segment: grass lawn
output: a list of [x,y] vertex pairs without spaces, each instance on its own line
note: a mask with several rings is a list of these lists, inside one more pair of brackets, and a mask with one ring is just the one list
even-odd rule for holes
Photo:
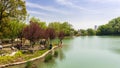
[[47,51],[49,51],[47,49],[45,50],[40,50],[36,51],[32,54],[24,54],[20,51],[19,51],[13,56],[0,56],[0,65],[11,63],[19,62],[28,60],[36,57],[40,56]]

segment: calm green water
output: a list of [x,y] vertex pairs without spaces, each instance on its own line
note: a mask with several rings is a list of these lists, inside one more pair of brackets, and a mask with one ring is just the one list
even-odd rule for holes
[[[57,58],[55,58],[49,62],[47,63],[41,62],[38,60],[33,63],[36,67],[37,68],[120,68],[120,36],[84,36],[80,37],[76,37],[71,39],[65,39],[64,41],[64,45],[63,47],[58,49],[59,54]],[[18,65],[20,66],[9,67],[12,68],[21,68],[25,65]]]

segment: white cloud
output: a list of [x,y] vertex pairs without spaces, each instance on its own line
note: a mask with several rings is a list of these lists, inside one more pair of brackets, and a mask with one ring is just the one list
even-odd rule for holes
[[[29,2],[25,2],[27,3],[27,7],[30,7],[30,10],[28,10],[28,13],[32,14],[32,16],[35,16],[41,19],[42,20],[47,22],[47,23],[55,21],[60,21],[60,22],[64,21],[68,21],[69,22],[73,25],[75,29],[84,28],[88,28],[88,27],[90,28],[95,26],[93,25],[101,25],[106,23],[110,20],[114,18],[119,16],[120,14],[120,8],[119,10],[120,4],[120,0],[84,0],[80,1],[82,0],[54,0],[57,4],[61,5],[64,9],[67,9],[63,11],[64,10],[59,9],[59,7],[55,8],[56,4],[52,7],[53,6],[46,6],[45,4],[45,6],[38,4]],[[32,8],[36,8],[42,10],[40,9],[47,11],[49,12],[41,12],[37,10],[33,10]],[[82,4],[86,2],[90,4],[84,4],[84,5]],[[82,7],[85,6],[87,7]],[[83,2],[81,1],[85,1]],[[52,12],[54,13],[51,13]],[[65,15],[66,14],[68,15]]]
[[41,9],[43,10],[55,12],[63,14],[68,14],[68,12],[54,8],[55,7],[45,6],[44,6],[37,4],[29,2],[26,2],[26,4],[28,7]]
[[28,13],[31,14],[35,14],[39,15],[48,16],[48,14],[36,11],[34,11],[28,10]]
[[54,0],[59,4],[64,5],[71,8],[71,7],[74,8],[75,8],[81,11],[81,10],[84,11],[94,12],[96,11],[83,7],[82,7],[79,5],[74,4],[74,1],[73,3],[74,0]]
[[85,1],[98,3],[119,3],[120,1],[120,0],[85,0]]

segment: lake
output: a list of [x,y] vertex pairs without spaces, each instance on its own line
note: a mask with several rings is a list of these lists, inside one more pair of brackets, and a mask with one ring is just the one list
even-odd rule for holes
[[[58,57],[54,58],[49,62],[45,63],[38,60],[32,63],[37,67],[35,68],[120,68],[120,36],[79,36],[81,37],[76,37],[69,39],[65,39],[63,42],[63,47],[57,49],[59,54]],[[12,66],[8,68],[24,68],[25,65],[18,65],[16,66]]]

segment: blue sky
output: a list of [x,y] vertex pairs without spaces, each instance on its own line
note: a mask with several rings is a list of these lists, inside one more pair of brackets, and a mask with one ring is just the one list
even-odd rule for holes
[[66,21],[73,25],[73,26],[75,29],[79,29],[94,28],[94,25],[100,25],[105,24],[112,19],[117,17],[120,16],[120,0],[26,0],[26,2],[27,10],[31,17],[32,16],[36,16],[34,17],[40,18],[41,21],[43,21],[47,22],[47,24],[51,22],[64,22]]

